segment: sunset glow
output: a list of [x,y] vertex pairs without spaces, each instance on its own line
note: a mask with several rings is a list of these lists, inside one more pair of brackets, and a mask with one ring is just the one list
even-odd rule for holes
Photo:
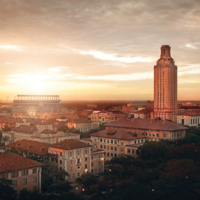
[[0,84],[0,99],[13,98],[18,94],[59,94],[62,100],[149,100],[153,100],[153,68],[160,56],[160,46],[168,43],[172,48],[172,55],[178,68],[178,99],[183,100],[196,100],[200,98],[200,83],[199,79],[200,73],[200,48],[199,25],[200,15],[198,11],[200,3],[194,0],[185,2],[181,1],[166,1],[164,7],[162,1],[139,2],[116,0],[114,4],[110,1],[92,1],[85,0],[78,3],[74,1],[44,1],[35,0],[25,4],[23,0],[18,0],[11,4],[6,0],[2,0],[0,4],[1,31],[0,36],[0,65],[1,71]]

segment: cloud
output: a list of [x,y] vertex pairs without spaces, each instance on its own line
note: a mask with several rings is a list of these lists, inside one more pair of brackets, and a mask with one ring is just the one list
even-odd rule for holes
[[0,49],[5,50],[19,51],[23,51],[22,50],[20,46],[12,45],[0,45]]
[[49,71],[53,72],[57,72],[64,71],[61,69],[68,69],[68,67],[62,66],[58,67],[54,67],[49,69]]
[[185,45],[186,47],[194,49],[198,49],[196,47],[188,43],[188,44]]

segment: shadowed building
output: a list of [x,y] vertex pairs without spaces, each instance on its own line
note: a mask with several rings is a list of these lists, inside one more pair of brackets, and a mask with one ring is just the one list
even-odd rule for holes
[[175,116],[176,115],[174,115],[177,110],[177,67],[174,63],[174,61],[170,54],[170,46],[164,44],[161,48],[161,54],[160,58],[157,62],[157,65],[154,66],[154,118],[169,119],[175,121],[176,121]]

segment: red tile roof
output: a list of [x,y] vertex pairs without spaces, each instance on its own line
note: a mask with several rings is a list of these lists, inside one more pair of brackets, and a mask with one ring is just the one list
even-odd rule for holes
[[44,165],[45,164],[40,163],[36,161],[22,156],[14,153],[2,153],[4,154],[0,154],[0,173],[14,171],[18,170],[27,169]]
[[23,120],[21,118],[17,118],[8,116],[0,116],[0,123],[9,123],[7,124],[11,123],[9,124],[16,123],[23,123]]
[[92,136],[98,137],[109,138],[113,139],[128,140],[132,140],[142,138],[147,138],[144,136],[138,135],[129,131],[122,129],[117,129],[119,130],[113,129],[107,129],[100,131],[89,135]]
[[200,106],[183,106],[178,109],[200,109]]
[[38,129],[34,126],[22,125],[20,126],[12,129],[12,130],[17,132],[32,133],[36,132]]
[[42,155],[48,154],[48,148],[53,146],[53,144],[46,143],[35,141],[28,140],[22,139],[24,140],[17,141],[9,144],[5,146],[7,150],[8,149],[9,149],[13,147],[14,148],[17,150],[21,148],[22,149],[26,149],[27,151],[27,152],[35,154]]
[[68,123],[91,123],[93,122],[87,119],[81,118],[77,118],[79,119],[72,119],[68,120],[67,124]]
[[71,139],[66,139],[66,140],[56,143],[53,145],[53,148],[68,150],[69,149],[73,149],[82,148],[89,147],[92,145],[89,145],[80,141]]
[[200,110],[186,110],[188,111],[184,111],[182,112],[177,114],[177,115],[182,116],[199,116],[200,114]]
[[138,114],[145,114],[153,112],[153,109],[144,109],[137,111],[131,113]]
[[160,130],[167,131],[182,130],[189,129],[185,127],[177,124],[173,122],[161,120],[158,121],[146,119],[142,119],[134,118],[134,119],[127,120],[129,119],[123,119],[116,121],[105,124],[105,126],[110,127],[128,128],[135,129]]
[[44,134],[56,134],[58,132],[48,129],[43,130],[41,133]]

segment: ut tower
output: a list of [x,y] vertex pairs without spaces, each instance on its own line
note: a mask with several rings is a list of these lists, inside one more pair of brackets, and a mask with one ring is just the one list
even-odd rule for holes
[[161,54],[160,58],[157,62],[157,65],[154,66],[154,116],[154,120],[155,118],[168,119],[174,121],[176,120],[174,115],[177,109],[177,67],[174,63],[174,61],[170,53],[170,46],[164,44],[161,48]]

